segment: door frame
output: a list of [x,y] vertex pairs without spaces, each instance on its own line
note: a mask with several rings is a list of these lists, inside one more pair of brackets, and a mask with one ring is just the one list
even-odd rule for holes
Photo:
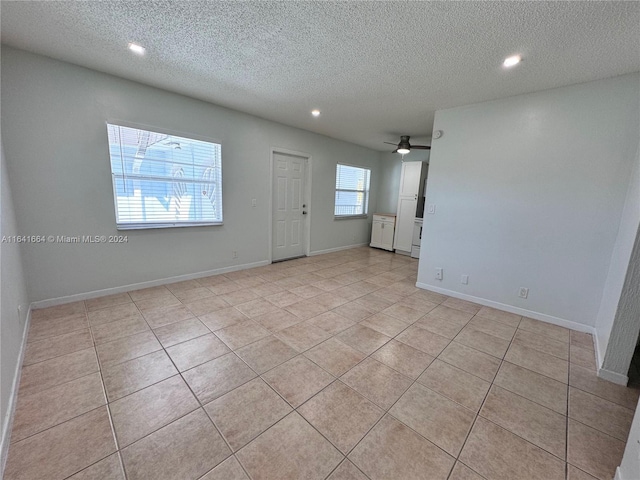
[[304,233],[305,237],[303,249],[303,254],[309,257],[310,251],[310,230],[312,210],[310,201],[311,197],[312,163],[312,156],[307,153],[284,148],[274,147],[270,147],[269,206],[269,213],[268,217],[269,223],[268,228],[269,244],[268,258],[270,265],[273,261],[273,215],[274,193],[273,184],[274,162],[274,155],[279,154],[290,155],[300,157],[306,159],[304,198],[304,202],[307,206],[307,213],[304,228]]

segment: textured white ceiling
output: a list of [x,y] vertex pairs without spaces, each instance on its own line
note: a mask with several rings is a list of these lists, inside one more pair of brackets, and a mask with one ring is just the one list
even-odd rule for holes
[[[550,2],[391,2],[321,1],[317,2],[117,1],[1,1],[1,40],[6,44],[201,99],[266,118],[380,150],[390,149],[382,141],[397,141],[400,134],[422,137],[430,135],[435,110],[603,78],[640,70],[640,2]],[[508,71],[500,67],[504,57],[518,53],[524,57],[522,64]],[[125,48],[131,40],[146,46],[147,56],[137,57]],[[323,110],[318,120],[308,114],[313,107]]]

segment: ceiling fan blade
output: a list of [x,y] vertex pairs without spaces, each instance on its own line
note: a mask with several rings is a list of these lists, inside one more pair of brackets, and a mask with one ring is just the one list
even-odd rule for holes
[[388,142],[384,141],[386,142],[382,142],[384,143],[392,145],[398,145],[396,143]]
[[430,150],[431,148],[431,146],[415,145],[411,145],[411,149],[423,149]]
[[397,153],[398,152],[397,148],[391,153]]

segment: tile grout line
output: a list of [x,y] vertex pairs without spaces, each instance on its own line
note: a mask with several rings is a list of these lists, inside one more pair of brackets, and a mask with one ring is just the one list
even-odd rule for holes
[[[384,411],[383,415],[375,423],[371,428],[367,430],[363,437],[355,444],[349,452],[350,455],[357,447],[378,424],[388,415],[392,418],[400,423],[407,428],[421,437],[447,455],[453,457],[452,455],[451,455],[442,448],[430,440],[428,439],[418,432],[417,432],[412,428],[391,414],[390,411],[393,407],[406,393],[416,382],[417,384],[417,378],[419,378],[422,373],[428,369],[432,362],[422,371],[422,372],[416,379],[412,380],[411,378],[407,377],[399,372],[396,372],[404,376],[413,382],[404,390],[402,392],[394,402],[390,405],[388,409],[386,409],[377,404],[370,399],[366,399],[370,401],[375,405],[376,405]],[[365,358],[370,358],[375,352],[384,347],[383,345],[377,349]],[[449,476],[455,464],[456,459],[454,457],[454,461],[448,476]],[[454,340],[450,340],[447,346],[453,341]],[[416,323],[410,325],[406,328],[408,328]],[[439,357],[435,356],[434,360]],[[446,347],[442,349],[443,352]],[[391,338],[395,340],[395,337]],[[360,393],[357,390],[356,393]],[[403,332],[399,332],[398,335],[401,333]],[[391,367],[386,366],[390,369]],[[348,384],[346,385],[351,388]],[[385,345],[388,343],[386,341]],[[439,304],[440,306],[442,302]],[[417,321],[420,319],[416,320]],[[376,359],[371,359],[374,360]]]
[[[507,349],[507,350],[502,358],[498,367],[492,379],[485,395],[476,413],[473,421],[468,431],[462,444],[459,452],[456,457],[456,461],[459,461],[459,458],[463,451],[474,427],[476,423],[478,418],[480,418],[480,413],[485,404],[491,390],[494,384],[495,379],[501,368],[505,357],[514,339],[517,332],[518,327],[522,319],[521,316],[518,324]],[[474,469],[469,466],[464,464],[474,472],[477,473]]]
[[[342,382],[339,377],[336,377],[331,373],[327,371],[322,367],[314,362],[303,354],[310,350],[316,346],[332,338],[336,338],[334,334],[333,336],[328,338],[321,342],[307,349],[302,352],[297,352],[297,355],[266,371],[261,374],[258,374],[258,377],[288,405],[292,408],[292,411],[287,414],[284,418],[290,415],[294,412],[298,414],[307,424],[323,438],[334,448],[344,457],[336,466],[325,478],[327,478],[341,465],[346,461],[349,461],[347,456],[368,433],[370,430],[365,433],[365,434],[347,454],[345,454],[329,439],[313,425],[299,412],[298,413],[298,408],[304,405],[312,399],[328,388],[336,382],[338,381],[344,385],[348,388],[352,388]],[[262,377],[263,374],[273,370],[279,366],[282,365],[292,359],[297,357],[302,355],[306,359],[310,361],[314,364],[333,377],[333,381],[327,385],[307,399],[297,407],[293,407],[276,389],[268,382]],[[282,418],[276,422],[268,428],[258,434],[254,437],[242,447],[238,451],[243,449],[257,439],[261,435],[274,425],[280,422]],[[245,472],[251,479],[251,477],[242,464],[238,459],[238,461],[242,467]],[[368,356],[364,357],[358,364],[365,360]],[[356,392],[355,393],[363,398],[367,398]],[[311,319],[303,320],[299,324],[305,322]],[[359,471],[362,471],[358,467],[354,464]],[[378,421],[383,418],[385,414],[383,413],[382,417]],[[365,477],[370,478],[366,474]],[[248,364],[246,365],[251,368]],[[373,425],[375,426],[378,422]],[[244,348],[243,346],[239,348]],[[240,359],[245,361],[242,358]],[[311,317],[314,318],[316,317]],[[229,393],[231,392],[226,392]],[[384,412],[384,408],[383,411]]]
[[[96,362],[98,366],[98,372],[100,375],[103,397],[105,401],[105,405],[110,426],[111,433],[114,443],[115,451],[94,463],[83,468],[77,472],[76,471],[73,475],[101,461],[114,453],[118,455],[118,459],[120,463],[120,468],[124,473],[124,463],[121,458],[119,446],[109,406],[109,401],[107,395],[106,388],[99,359],[97,354],[97,350],[94,335],[89,325],[90,336],[91,335]],[[89,324],[88,313],[85,302],[83,300],[83,305],[87,322]]]
[[[312,346],[309,348],[301,352],[297,352],[297,355],[266,371],[261,374],[258,374],[258,377],[282,399],[288,405],[294,409],[282,418],[284,418],[294,412],[298,414],[301,418],[323,438],[331,445],[344,457],[342,461],[327,475],[327,477],[331,475],[344,461],[348,460],[348,456],[356,447],[366,436],[370,430],[374,428],[379,422],[388,412],[383,408],[381,408],[383,413],[380,418],[374,424],[360,439],[345,455],[329,438],[328,438],[313,425],[307,420],[305,416],[301,414],[298,410],[301,407],[318,395],[324,391],[336,382],[339,382],[349,388],[355,392],[355,394],[371,402],[371,400],[365,397],[361,394],[353,389],[348,385],[343,382],[340,378],[335,376],[330,372],[326,370],[321,366],[317,364],[312,360],[305,356],[304,353],[305,353],[312,349],[316,346],[321,344],[330,339],[335,338],[337,334],[334,335],[324,340],[324,341]],[[278,392],[274,388],[271,384],[261,376],[271,371],[289,361],[299,356],[301,356],[310,361],[315,365],[333,377],[333,381],[327,385],[307,399],[297,407],[294,407]],[[353,368],[363,362],[379,349],[384,347],[388,342],[384,342],[386,343],[380,347],[370,354],[366,356],[359,362],[351,368]],[[268,428],[254,437],[242,447],[238,450],[241,450],[258,438],[261,434],[265,432]],[[298,323],[303,323],[308,321],[316,317],[311,317],[310,319],[304,320]],[[269,428],[282,420],[283,419],[279,419],[279,420],[269,427]],[[381,407],[374,402],[371,403],[379,408]],[[359,471],[360,469],[354,464]],[[354,348],[348,345],[350,348]],[[351,328],[350,326],[346,329]],[[251,368],[248,364],[246,365]],[[406,327],[409,328],[410,325]],[[338,308],[338,306],[334,308]],[[339,339],[335,339],[339,341]],[[223,396],[225,395],[221,395],[221,397]],[[239,348],[245,348],[244,347]],[[254,369],[255,374],[256,373]],[[323,314],[318,314],[321,315]],[[288,328],[290,327],[285,327]],[[344,342],[339,342],[342,343]],[[360,352],[363,353],[365,352]],[[231,392],[226,392],[229,393]]]
[[[120,455],[119,453],[120,449],[118,447],[118,443],[117,438],[115,434],[115,430],[113,425],[110,411],[108,407],[109,403],[108,399],[106,395],[106,392],[104,384],[104,380],[102,376],[102,372],[101,363],[96,353],[96,347],[95,340],[93,336],[93,332],[90,326],[89,327],[89,331],[92,338],[92,342],[93,346],[91,347],[87,347],[87,349],[89,348],[93,348],[94,350],[94,354],[96,354],[96,358],[98,365],[99,372],[101,376],[101,381],[103,389],[103,393],[105,396],[106,401],[107,399],[107,404],[106,404],[109,417],[110,423],[111,428],[113,437],[115,442],[116,442],[116,449],[117,447],[116,454],[117,452],[120,459]],[[88,324],[88,317],[87,313],[86,304],[85,305],[83,301],[83,307],[85,311],[84,314],[85,318],[87,321]],[[173,363],[170,356],[167,354],[166,350],[162,344],[160,342],[160,344],[162,348],[165,352],[172,362]],[[135,306],[138,310],[141,314],[141,312],[136,304]],[[200,403],[196,396],[194,394],[194,396],[199,403]],[[143,315],[143,321],[144,319],[148,326],[148,322],[146,322],[146,318],[145,320]],[[152,328],[151,330],[155,337],[155,331],[154,333]],[[123,466],[123,462],[121,462],[121,467]],[[83,470],[89,467],[85,467],[81,470]],[[178,369],[178,372],[181,376],[181,374]],[[94,372],[91,374],[95,373],[99,373],[97,372]],[[127,336],[123,337],[121,338],[127,338],[125,337]],[[120,339],[116,339],[114,341],[118,340]],[[157,382],[155,383],[159,383],[161,382]],[[133,302],[134,304],[136,303],[134,302]],[[157,335],[156,338],[157,340]],[[109,342],[104,342],[107,343]],[[73,353],[75,352],[70,352]],[[136,392],[131,392],[134,393]],[[123,398],[125,397],[120,397]],[[75,418],[77,417],[72,417]]]
[[[342,463],[341,461],[336,468],[337,468],[344,462],[347,457],[368,434],[387,414],[394,418],[389,412],[398,401],[406,392],[408,389],[412,387],[415,383],[420,383],[416,381],[419,376],[414,380],[412,381],[411,385],[407,389],[403,391],[399,398],[393,403],[389,409],[382,409],[384,413],[381,417],[365,434],[352,448],[347,454],[343,454],[344,459],[343,457]],[[175,364],[175,363],[169,354],[168,355],[167,348],[169,347],[165,347],[160,341],[161,350],[165,351],[164,352],[169,358],[172,363],[176,369],[178,373],[176,374],[180,375],[184,383],[187,383],[187,385],[190,391],[194,397],[198,401],[199,407],[204,409],[204,406],[193,392],[188,384],[182,375],[183,372],[180,371]],[[334,334],[321,342],[307,349],[302,352],[297,352],[297,356],[302,356],[313,363],[315,365],[316,365],[324,371],[326,371],[324,368],[317,364],[312,360],[307,357],[306,357],[305,353],[328,340],[335,338],[336,340],[341,341],[335,337],[340,333],[342,332],[337,332],[339,333]],[[334,384],[336,380],[337,380],[344,384],[340,378],[341,377],[336,377],[330,372],[326,372],[328,373],[332,376],[333,380],[330,384],[326,386],[321,390],[313,395],[298,407],[298,408],[303,405],[310,400],[330,386]],[[247,365],[247,366],[250,370],[258,376],[253,378],[261,378],[262,381],[266,383],[273,391],[273,387],[262,378],[262,375],[259,375],[237,354],[235,350],[231,349],[229,353],[234,353],[235,357],[240,359],[243,363]],[[115,429],[113,425],[110,411],[109,406],[110,403],[107,398],[107,404],[106,404],[108,412],[109,412],[109,418],[111,423],[112,433],[116,442],[116,448],[117,448],[116,452],[120,457],[120,450],[118,447],[118,442],[115,433]],[[396,336],[391,337],[391,339],[396,339],[397,336],[408,329],[412,326],[414,326],[418,321],[429,313],[428,311],[427,313],[425,313],[414,322],[409,324],[402,330],[395,335]],[[377,360],[373,358],[372,359],[372,355],[376,353],[379,350],[388,344],[391,340],[389,340],[379,347],[371,353],[365,356],[358,364],[354,365],[354,367],[361,363],[365,360],[371,356],[372,360]],[[389,286],[402,281],[411,275],[409,275],[397,280],[396,280],[389,285],[384,286],[376,284],[377,290],[374,290],[374,292],[380,290],[388,288]],[[476,414],[473,422],[465,440],[462,445],[461,450],[462,451],[470,433],[472,429],[475,424],[477,419],[480,415],[481,406],[477,413]],[[106,398],[106,389],[104,383],[104,379],[102,376],[102,364],[99,359],[99,356],[98,359],[98,366],[102,381],[103,395],[104,393]],[[336,277],[342,275],[346,275],[351,272],[356,271],[364,269],[362,268],[358,269],[352,270],[334,276],[325,278],[324,280],[328,280]],[[372,293],[373,292],[369,292],[369,293],[362,295],[359,296],[352,299],[345,299],[348,301],[344,303],[347,303],[355,302],[359,299],[363,297]],[[496,375],[494,375],[493,379],[490,383],[490,387],[482,403],[483,406],[485,402],[488,395],[488,394],[493,386],[495,381]],[[93,336],[93,331],[90,325],[89,324],[89,329],[92,339],[94,351],[96,350],[97,345],[95,344],[95,340]],[[361,319],[352,325],[359,324],[365,321],[372,316],[380,312],[376,312],[362,319]],[[120,398],[124,398],[132,394],[142,390],[156,384],[168,379],[164,379],[160,381],[148,386],[146,386],[142,389],[136,391],[122,397]],[[411,293],[406,295],[404,294],[400,294],[401,298],[392,304],[392,305],[401,302],[402,299],[410,296],[414,293]],[[358,280],[352,281],[348,284],[344,284],[343,287],[345,286],[352,285],[358,283],[362,281],[367,281],[364,279],[360,280]],[[509,347],[507,347],[507,351],[513,342],[519,328],[517,327],[516,326],[516,331],[512,337],[512,338],[509,344]],[[218,432],[223,438],[229,447],[232,454],[229,456],[234,456],[235,458],[235,454],[228,443],[223,435],[218,431]],[[383,363],[383,365],[384,365],[400,375],[405,376],[403,373],[396,370],[394,368],[387,365]],[[215,398],[219,398],[227,394],[232,392],[234,389],[239,387],[247,383],[248,382],[246,382],[241,385],[236,386],[236,387],[228,392],[225,393]],[[510,363],[503,359],[506,354],[502,356],[500,366],[498,367],[498,371],[499,371],[502,365],[506,362],[506,363]],[[427,439],[417,432],[410,427],[406,427],[413,431],[421,437],[426,439],[428,441],[433,444],[429,439]],[[200,336],[190,339],[182,341],[175,345],[178,345],[181,343],[184,343],[199,337]],[[384,271],[373,276],[381,275],[383,275],[387,272],[389,272],[392,270],[386,270],[386,272]],[[301,272],[303,273],[294,274],[294,276],[301,275],[305,275],[311,272]],[[302,323],[310,321],[311,319],[316,317],[311,317],[310,319],[302,320],[298,323]],[[196,368],[196,367],[212,360],[207,360],[207,362],[204,362],[200,364],[190,367],[190,369],[192,368]],[[246,444],[250,443],[263,433],[265,432],[263,431],[255,437],[249,442]],[[329,439],[326,440],[332,445],[341,453],[343,453],[338,449],[337,448]],[[311,425],[312,428],[316,431],[324,438],[326,438],[326,437]],[[335,310],[341,306],[343,305],[339,305],[331,309],[330,309],[326,311],[331,311]],[[455,339],[455,336],[454,339],[448,339],[449,341],[447,344],[447,346],[451,344]],[[261,339],[257,339],[257,340],[246,345],[245,346],[247,346],[262,340],[262,338]],[[587,393],[595,396],[599,398],[603,398],[590,392],[586,391],[585,392]],[[287,361],[281,363],[281,364],[275,366],[271,369],[268,371],[270,371],[275,368],[276,368],[284,363],[289,360],[285,360]],[[86,306],[86,302],[85,304],[85,315],[88,321],[88,318]],[[570,387],[569,383],[569,379],[567,379],[567,393]],[[218,338],[214,331],[207,327],[208,330],[212,333]],[[466,347],[471,348],[482,353],[487,354],[487,353],[476,349],[473,347]],[[565,460],[565,473],[566,475],[566,470],[568,462],[569,461]],[[152,333],[153,333],[155,338],[158,339],[158,338],[153,329],[151,329]],[[118,339],[113,340],[113,341],[117,341],[132,335],[127,335],[129,336],[122,337]],[[149,323],[148,323],[144,317],[144,315],[142,315],[144,320],[145,320],[146,325],[150,327]],[[620,405],[615,402],[611,402],[611,401],[607,399],[602,399],[608,401],[616,405]],[[305,298],[300,301],[312,300],[313,297],[309,298],[309,299]],[[438,356],[434,357],[435,359],[439,359],[439,355],[445,350],[443,349]],[[431,364],[431,362],[423,371],[422,373],[428,369]],[[269,331],[269,336],[270,336],[274,335],[274,332]],[[568,410],[566,415],[567,421],[568,424],[568,417],[569,419]],[[144,438],[158,430],[155,430],[155,431],[148,434],[144,437],[141,438]],[[214,293],[214,297],[217,296],[221,296],[225,294],[216,295],[214,291]],[[354,392],[358,395],[362,396],[358,391]],[[285,289],[286,293],[291,291],[289,289]],[[141,313],[136,303],[136,309]],[[217,431],[217,427],[214,422],[210,419],[216,428]],[[466,326],[468,325],[471,320],[470,320],[464,325]],[[571,365],[570,361],[567,361],[569,367]],[[402,266],[398,266],[393,269],[398,269]],[[283,398],[278,393],[274,391],[275,393],[279,395],[280,398]],[[297,407],[292,410],[297,412]],[[327,267],[324,269],[329,269],[334,267]],[[298,413],[302,418],[306,420],[302,415]],[[121,468],[123,467],[123,463],[121,460]],[[173,419],[171,423],[177,420],[178,419]],[[324,270],[322,268],[314,271]],[[542,375],[538,372],[532,371],[535,373]],[[568,440],[566,443],[567,449],[568,447]],[[252,287],[241,287],[244,288],[254,288]],[[437,306],[443,305],[441,304],[445,302],[440,302],[441,303]],[[609,435],[604,432],[600,432],[606,435]],[[267,299],[261,296],[259,297],[262,298],[266,300]],[[179,300],[181,305],[185,305]],[[213,359],[218,358],[223,355],[218,356]],[[229,281],[234,281],[233,279],[229,279]],[[533,333],[535,334],[537,332],[530,332],[528,333]],[[408,345],[411,348],[416,348],[409,345]],[[461,370],[466,373],[470,373],[463,370]],[[379,261],[381,262],[376,262],[379,263],[383,263],[383,261]],[[231,307],[235,307],[235,305],[231,305]],[[472,318],[473,319],[476,315],[473,315]],[[568,402],[568,394],[567,396],[567,404]],[[230,457],[226,457],[224,461]],[[243,467],[241,463],[241,467],[244,469],[244,465]],[[291,288],[298,288],[296,287],[288,287]],[[105,307],[102,308],[109,308],[109,306]],[[89,468],[84,466],[83,471],[85,468]],[[459,368],[454,365],[453,367],[458,368]],[[567,429],[567,436],[568,434],[568,427]],[[333,471],[328,474],[331,475]],[[172,291],[170,292],[175,296]],[[365,267],[363,268],[368,268],[369,266]],[[196,315],[194,318],[198,318]],[[521,330],[525,331],[527,330],[523,329]],[[429,332],[434,334],[436,334],[433,332]],[[401,342],[405,345],[407,345],[403,342]],[[527,367],[519,367],[527,369],[525,368]],[[280,307],[275,306],[279,309]],[[351,327],[347,327],[347,329],[352,327],[350,326]],[[555,356],[551,354],[550,354],[548,355]],[[348,388],[352,388],[350,387],[347,385]],[[162,428],[167,425],[163,425],[165,426],[159,428]],[[291,268],[296,268],[295,266]],[[203,335],[209,335],[207,334],[209,333],[205,334]],[[594,429],[598,431],[600,430],[596,429]],[[107,343],[111,343],[109,342],[104,342]],[[244,346],[242,347],[239,348],[244,348]],[[51,357],[54,358],[58,358],[56,357]],[[139,357],[134,357],[137,358],[141,358]],[[330,292],[326,292],[324,293],[328,293]],[[177,323],[179,322],[175,322],[173,323]],[[499,338],[501,337],[497,337],[495,338]],[[418,351],[422,351],[420,350],[418,349]],[[71,352],[69,353],[73,353],[75,352]],[[124,363],[126,362],[122,362],[120,363]],[[548,377],[546,378],[550,378],[552,377]],[[427,387],[425,386],[425,388],[429,388]],[[283,399],[285,402],[287,401]],[[193,412],[189,412],[188,414]],[[267,429],[265,431],[269,429],[267,427]],[[455,463],[454,461],[454,465],[455,467]],[[376,331],[375,329],[372,330]],[[46,388],[45,390],[42,391],[46,391]],[[444,396],[447,398],[449,397]],[[537,402],[533,402],[536,403],[537,405]],[[526,439],[522,439],[525,440],[526,442]],[[309,423],[308,420],[307,423]],[[239,460],[238,463],[240,463]],[[357,465],[356,468],[358,468]],[[244,277],[247,278],[249,277]],[[207,288],[209,287],[204,287]],[[204,297],[207,298],[209,297]],[[433,307],[436,308],[438,307]],[[72,332],[67,332],[70,333]],[[380,333],[382,332],[377,332]],[[49,338],[51,337],[46,337]],[[44,340],[47,338],[43,339]],[[354,347],[349,347],[352,348]],[[542,352],[545,353],[547,352]],[[444,360],[439,360],[442,361]],[[98,372],[93,372],[96,373]],[[265,373],[267,372],[262,372]],[[87,374],[90,375],[92,374]],[[81,378],[83,377],[78,377]],[[525,398],[527,397],[522,397]],[[205,412],[206,414],[206,409]],[[69,420],[64,420],[67,421]],[[578,422],[581,423],[583,422]],[[593,428],[595,427],[590,427]],[[611,437],[614,438],[616,437]],[[458,456],[459,458],[459,453]],[[457,456],[456,459],[457,461]]]
[[[174,419],[170,422],[151,432],[127,446],[127,447],[136,443],[140,441],[167,426],[201,409],[218,434],[223,440],[227,446],[227,447],[231,453],[231,457],[234,453],[231,447],[224,436],[221,433],[204,408],[204,406],[200,400],[182,374],[182,373],[172,358],[167,351],[165,347],[157,336],[154,330],[152,330],[145,318],[145,321],[150,328],[152,333],[155,337],[158,342],[161,346],[163,351],[176,370],[178,375],[189,390],[191,394],[198,404],[198,408],[188,412],[178,418]],[[215,468],[230,457],[228,456],[212,468]],[[168,379],[166,378],[154,384],[154,385]],[[136,303],[136,307],[139,311],[142,316],[142,314]],[[125,478],[128,478],[128,475],[126,475],[126,467],[125,469]],[[124,469],[124,460],[122,463]],[[167,378],[171,378],[176,375],[171,375],[173,376]],[[209,472],[205,472],[204,475],[205,475]],[[132,394],[138,392],[132,392]],[[198,336],[194,338],[199,338]],[[137,391],[144,390],[141,389]],[[181,301],[182,306],[183,305]]]
[[[385,346],[387,343],[389,343],[389,342],[385,342],[385,344],[378,348],[378,349],[374,350],[375,351],[368,355],[367,357],[365,357],[362,361],[364,361],[367,358],[374,354],[373,353],[374,353]],[[401,333],[407,329],[414,325],[413,324],[409,324],[406,326],[407,327],[400,332],[395,336],[400,335],[400,333]],[[307,351],[311,349],[308,349],[303,352],[299,352],[297,356],[303,355]],[[147,388],[153,385],[155,385],[155,384],[159,383],[167,379],[164,379],[160,381],[146,387],[145,388]],[[317,395],[319,392],[318,392],[308,399],[306,400],[305,403],[310,400],[310,399],[313,398],[313,396]],[[133,393],[136,393],[137,391],[140,391],[140,390],[137,390],[136,392],[133,392],[131,394],[125,395],[124,397],[121,397],[121,398],[125,398],[126,396],[132,395]],[[165,350],[165,353],[166,353],[166,348],[161,344],[163,350]],[[331,384],[329,384],[330,385],[335,382],[335,381],[338,378],[334,377],[334,382],[331,383]],[[147,436],[150,435],[151,433],[154,433],[155,431],[159,430],[158,428],[157,430],[154,430],[154,432],[151,432],[148,435],[145,436]],[[427,314],[422,315],[420,318],[418,318],[418,320],[416,320],[416,323],[419,319],[422,318],[423,316]],[[197,396],[195,396],[195,393],[194,396],[197,400],[198,400],[199,403],[202,403],[197,399]],[[383,409],[383,411],[385,411],[385,414],[388,413],[388,410],[386,410],[386,411]],[[300,323],[310,320],[310,319],[304,320]],[[415,380],[413,381],[412,385],[417,382]],[[231,353],[231,352],[235,353],[235,351],[231,350],[231,352],[228,352]],[[404,376],[404,374],[401,373],[401,372],[398,372],[399,373]],[[389,367],[389,368],[392,368],[392,367],[387,366],[386,364],[385,366]],[[336,336],[334,335],[334,337],[330,337],[330,338],[334,338]],[[120,400],[120,398],[116,400],[113,401],[117,401],[117,400]],[[390,414],[394,419],[395,417],[393,417],[393,415]],[[403,297],[407,296],[407,295],[403,295]],[[396,337],[390,337],[392,339]],[[272,386],[267,383],[267,385],[269,385],[271,387]],[[358,395],[361,395],[358,392],[355,392],[358,393]],[[226,393],[220,396],[224,396]],[[179,369],[178,372],[179,372],[179,374],[181,374],[181,372],[179,372]],[[199,338],[199,337],[194,337],[194,338]],[[119,339],[114,340],[115,341],[119,340]],[[415,348],[410,346],[408,347]],[[428,368],[428,366],[425,368],[426,371],[426,368]],[[293,410],[296,410],[297,411],[297,408]],[[381,287],[381,288],[385,288],[385,287]],[[185,340],[185,341],[189,341],[189,340]],[[195,366],[191,368],[195,368]],[[330,372],[326,372],[330,374]],[[407,391],[403,392],[403,394]],[[322,435],[320,432],[318,432],[319,433]],[[315,317],[312,317],[312,318],[315,318]],[[357,323],[360,323],[360,322],[357,322]],[[155,335],[155,332],[154,332],[154,335]],[[181,343],[184,343],[184,342],[181,342]],[[219,357],[216,357],[216,358],[219,358]],[[283,363],[286,363],[286,362],[283,362]],[[320,368],[323,368],[319,366]],[[396,370],[393,370],[397,372]],[[343,382],[340,382],[344,384]],[[327,388],[328,386],[324,388]],[[230,393],[230,392],[227,392],[227,393]],[[201,406],[204,406],[201,404]],[[192,413],[192,412],[189,412],[189,413]],[[315,427],[312,426],[315,429]],[[160,428],[163,428],[163,427],[160,427]],[[419,434],[420,436],[423,436]],[[303,405],[301,404],[300,406]],[[362,321],[364,321],[363,319]],[[151,329],[153,331],[153,329]],[[213,332],[214,334],[215,332]],[[313,347],[311,347],[312,349]],[[169,357],[171,357],[168,355]],[[139,356],[138,358],[140,358]],[[249,368],[251,368],[250,366]],[[185,381],[185,383],[187,382]],[[349,386],[347,385],[347,387]],[[349,388],[351,388],[350,386]],[[287,401],[285,400],[285,402]],[[207,411],[205,410],[205,412]],[[410,427],[408,427],[409,429]],[[175,322],[178,323],[178,322]],[[259,340],[256,340],[259,341]],[[255,343],[255,342],[252,342]],[[375,359],[372,359],[375,360]],[[206,362],[203,362],[206,363]],[[361,363],[361,362],[358,362]],[[273,367],[276,368],[276,367]],[[182,418],[182,417],[179,417]],[[418,432],[415,432],[418,433]],[[223,436],[224,439],[224,436]],[[141,440],[141,439],[138,439]],[[137,307],[137,305],[136,306]],[[331,374],[333,376],[332,374]],[[383,416],[384,417],[384,415]],[[366,436],[366,434],[365,435]],[[324,437],[324,435],[323,436]],[[355,446],[354,447],[355,448]]]
[[[205,411],[204,406],[191,387],[182,374],[182,373],[176,364],[171,356],[167,351],[167,349],[157,336],[153,329],[151,329],[151,331],[161,346],[163,351],[175,369],[177,373],[180,377],[189,390],[190,392],[198,403],[199,407],[179,418],[182,418],[187,415],[196,411],[201,407],[206,415],[206,409]],[[225,438],[221,434],[218,430],[213,421],[210,420],[214,427],[216,429],[227,445],[230,451],[233,453],[233,451],[228,443]],[[152,433],[153,433],[176,421],[177,420],[173,420],[173,421],[161,427],[153,432]],[[156,382],[156,384],[161,382],[162,381],[167,380],[165,379],[158,382]],[[146,437],[151,434],[151,433],[143,437],[141,438],[146,438]],[[207,413],[207,418],[209,418],[208,414]],[[141,389],[137,391],[140,391],[144,389]],[[142,440],[140,439],[135,442]],[[198,337],[193,337],[196,338],[200,338]],[[220,357],[215,357],[218,358]],[[195,368],[197,367],[192,367]],[[167,377],[170,378],[172,377]],[[149,387],[144,387],[147,388]]]

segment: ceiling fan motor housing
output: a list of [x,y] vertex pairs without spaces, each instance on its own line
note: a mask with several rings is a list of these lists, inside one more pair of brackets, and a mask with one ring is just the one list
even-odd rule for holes
[[411,146],[409,142],[409,136],[400,136],[401,139],[398,145],[398,149],[409,149],[410,151]]

